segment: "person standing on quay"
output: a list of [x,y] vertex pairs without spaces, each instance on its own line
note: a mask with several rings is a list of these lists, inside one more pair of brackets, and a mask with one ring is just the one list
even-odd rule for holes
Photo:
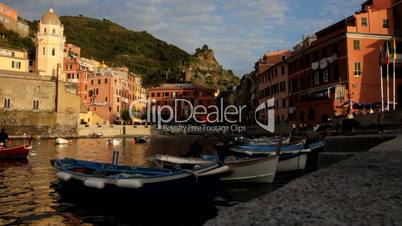
[[0,147],[6,147],[6,144],[9,138],[7,133],[6,133],[4,129],[1,129],[0,136]]

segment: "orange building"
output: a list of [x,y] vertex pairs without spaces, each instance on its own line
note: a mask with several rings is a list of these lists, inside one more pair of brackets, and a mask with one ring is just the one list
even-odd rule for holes
[[[157,106],[168,105],[175,109],[175,99],[184,99],[190,102],[193,107],[200,105],[207,107],[210,105],[216,105],[216,95],[215,97],[216,90],[198,85],[190,84],[166,84],[148,89],[148,103],[154,104]],[[178,112],[176,112],[179,120],[186,118],[191,115],[191,106],[185,102],[180,102],[176,108]],[[162,112],[163,116],[169,114],[167,111]]]
[[20,34],[21,36],[26,37],[29,35],[29,27],[27,23],[22,20],[21,21],[18,17],[18,11],[15,9],[11,7],[4,4],[4,3],[0,2],[0,23],[4,25],[5,28],[12,30]]
[[[351,111],[357,114],[370,110],[361,107],[375,108],[375,104],[381,103],[380,49],[389,44],[392,48],[392,39],[397,39],[397,51],[401,51],[401,36],[395,36],[394,27],[394,21],[402,20],[399,13],[394,15],[395,7],[400,7],[400,0],[370,0],[363,3],[360,11],[349,17],[324,29],[309,37],[309,41],[304,41],[295,48],[295,53],[288,58],[289,78],[289,114],[291,119],[298,123],[326,123],[328,119],[335,116],[344,115]],[[401,58],[399,54],[396,66],[396,73],[397,101],[402,99]],[[382,58],[385,100],[387,100],[386,91],[386,66]],[[347,107],[352,106],[360,106],[360,109],[351,109]],[[393,99],[392,85],[389,100]],[[389,75],[392,79],[392,68]]]

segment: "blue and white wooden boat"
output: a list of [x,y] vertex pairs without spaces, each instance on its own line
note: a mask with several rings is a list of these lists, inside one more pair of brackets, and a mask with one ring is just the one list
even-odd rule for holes
[[211,200],[215,197],[221,175],[230,169],[226,166],[222,166],[215,161],[205,165],[194,165],[191,169],[175,168],[157,168],[126,166],[65,158],[51,161],[56,171],[56,176],[59,180],[65,189],[78,193],[86,192],[89,195],[96,195],[100,198],[128,199],[132,199],[136,201],[163,201],[167,200],[176,201],[191,201],[198,200],[202,201]]
[[[245,144],[241,145],[237,145],[230,148],[231,151],[235,152],[244,153],[249,152],[257,154],[257,153],[276,152],[278,149],[278,145],[258,145],[248,144]],[[299,143],[295,144],[283,145],[280,147],[281,153],[286,152],[292,152],[300,150],[304,148],[304,143]]]
[[[309,155],[314,152],[315,153],[324,147],[324,142],[320,141],[319,142],[315,142],[308,145],[300,144],[286,145],[280,146],[263,146],[243,145],[234,147],[230,149],[235,155],[255,157],[260,157],[268,155],[274,155],[278,151],[280,152],[277,172],[279,173],[291,171],[304,170],[306,167],[307,160]],[[307,146],[307,148],[304,147]]]

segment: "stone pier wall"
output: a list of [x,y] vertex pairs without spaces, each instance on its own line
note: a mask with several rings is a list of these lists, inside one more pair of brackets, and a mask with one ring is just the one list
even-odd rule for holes
[[77,114],[71,113],[38,112],[18,111],[0,111],[0,127],[6,129],[7,133],[11,136],[27,136],[34,135],[32,136],[53,137],[73,137],[77,136]]

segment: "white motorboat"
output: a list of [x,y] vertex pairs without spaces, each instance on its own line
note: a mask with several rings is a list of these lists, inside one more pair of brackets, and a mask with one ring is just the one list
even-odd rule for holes
[[55,143],[59,145],[63,145],[71,143],[72,142],[66,139],[61,138],[57,138],[55,141]]

